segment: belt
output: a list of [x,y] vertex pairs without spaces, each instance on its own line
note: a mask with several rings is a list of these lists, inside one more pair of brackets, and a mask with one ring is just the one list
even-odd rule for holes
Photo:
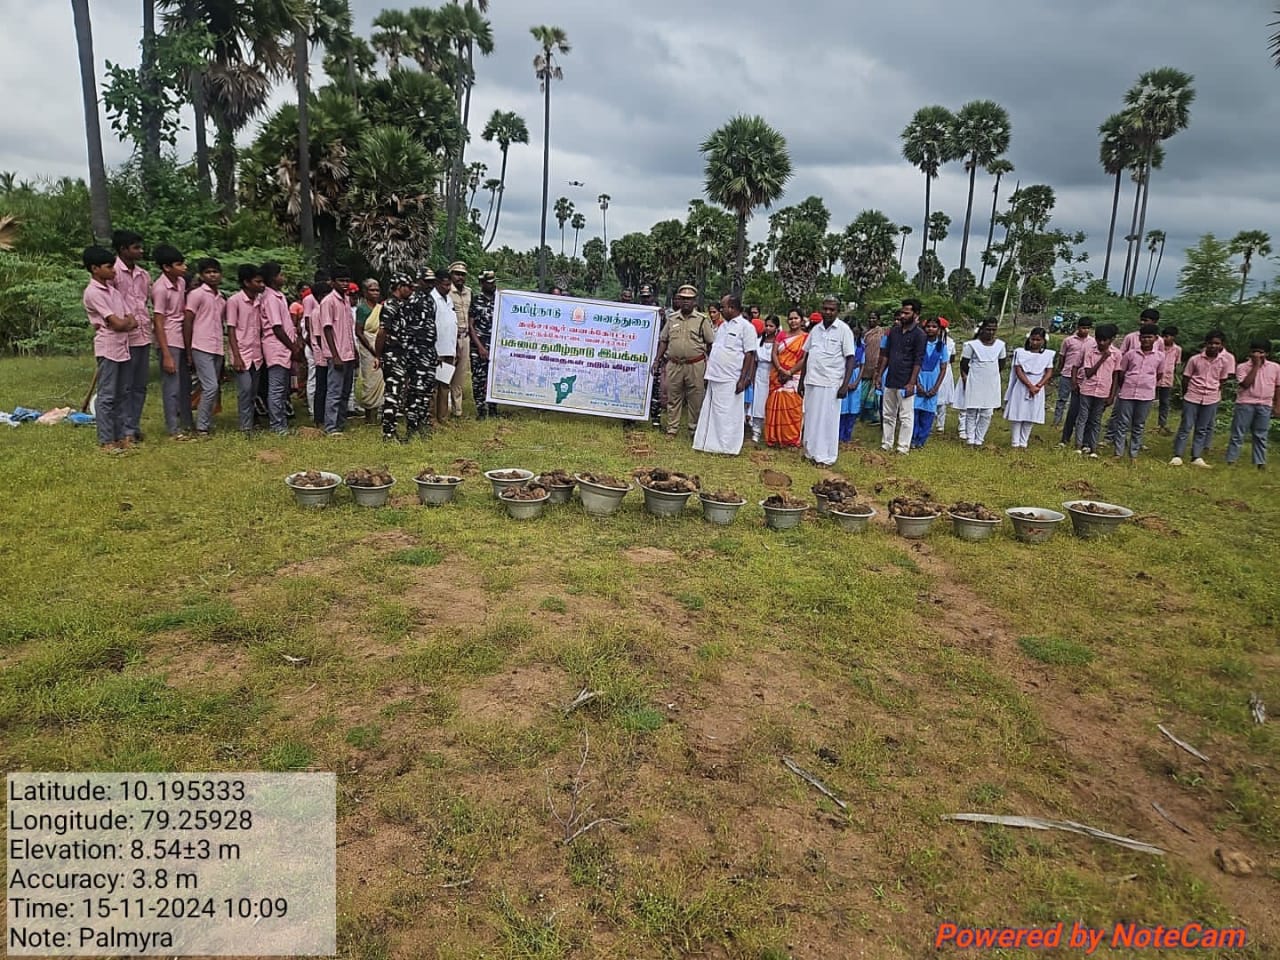
[[706,359],[705,355],[700,355],[694,358],[686,359],[671,357],[666,358],[671,362],[678,364],[692,364],[704,361]]

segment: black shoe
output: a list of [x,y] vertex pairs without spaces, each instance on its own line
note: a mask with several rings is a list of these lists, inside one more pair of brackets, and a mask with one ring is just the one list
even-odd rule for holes
[[144,435],[139,431],[132,434],[132,439],[134,443],[144,443]]
[[397,433],[386,434],[384,433],[382,437],[383,442],[388,443],[394,442],[399,443],[405,442]]

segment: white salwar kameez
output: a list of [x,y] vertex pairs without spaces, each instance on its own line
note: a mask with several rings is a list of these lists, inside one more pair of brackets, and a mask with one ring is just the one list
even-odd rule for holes
[[804,413],[802,443],[805,455],[820,465],[829,467],[835,464],[839,451],[839,427],[841,402],[837,395],[838,387],[817,386],[806,384],[804,398]]
[[737,382],[709,382],[693,439],[693,450],[703,452],[736,455],[740,453],[744,441],[743,402],[742,394],[736,391]]

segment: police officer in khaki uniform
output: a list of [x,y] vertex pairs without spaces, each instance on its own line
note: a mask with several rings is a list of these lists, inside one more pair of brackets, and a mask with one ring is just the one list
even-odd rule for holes
[[458,349],[456,355],[456,369],[450,384],[450,406],[453,418],[460,418],[463,414],[464,385],[471,383],[469,319],[472,291],[466,284],[468,272],[466,262],[456,261],[449,266],[449,274],[452,284],[449,295],[458,323]]
[[706,358],[715,336],[715,328],[708,316],[695,309],[697,289],[687,283],[678,289],[675,299],[677,311],[670,315],[660,335],[655,370],[666,364],[668,398],[666,434],[675,437],[680,430],[681,416],[687,401],[690,431],[694,430],[698,421],[705,393]]

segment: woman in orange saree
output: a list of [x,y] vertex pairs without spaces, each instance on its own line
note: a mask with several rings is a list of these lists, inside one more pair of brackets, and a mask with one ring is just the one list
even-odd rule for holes
[[765,414],[765,438],[767,445],[781,447],[800,447],[803,421],[803,399],[796,390],[797,382],[792,373],[803,357],[804,345],[808,335],[803,332],[803,320],[799,311],[793,309],[788,313],[786,334],[779,332],[774,346],[769,394]]

